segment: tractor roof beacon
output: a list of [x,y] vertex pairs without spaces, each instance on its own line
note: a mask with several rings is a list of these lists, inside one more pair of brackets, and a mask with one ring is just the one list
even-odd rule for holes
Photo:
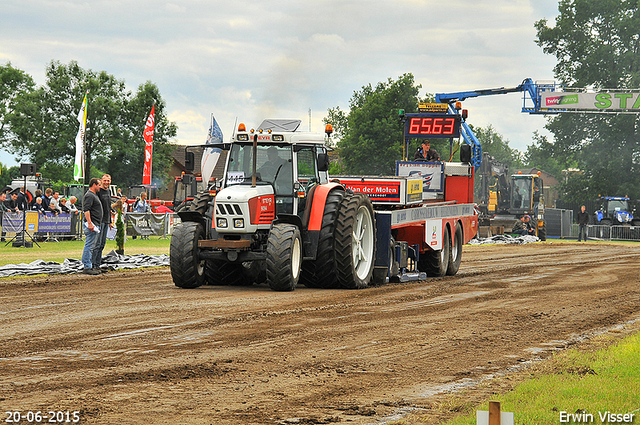
[[[214,195],[208,190],[198,193],[188,209],[178,212],[182,222],[175,227],[171,241],[170,266],[174,283],[180,288],[194,288],[206,283],[216,285],[227,284],[246,285],[265,282],[275,291],[292,291],[300,281],[309,287],[330,288],[363,288],[373,283],[382,283],[398,273],[398,264],[406,259],[408,242],[404,242],[404,257],[397,258],[401,241],[398,234],[404,232],[415,246],[415,252],[433,252],[434,256],[425,254],[443,275],[447,272],[446,265],[452,263],[449,274],[455,274],[460,261],[461,245],[475,235],[477,220],[472,204],[450,205],[456,201],[447,200],[446,217],[440,219],[441,232],[433,231],[441,249],[436,250],[425,240],[427,220],[422,217],[437,218],[438,212],[425,210],[416,216],[394,215],[385,204],[382,211],[375,211],[371,196],[348,189],[349,185],[330,180],[328,173],[329,159],[326,147],[333,130],[328,124],[324,134],[298,131],[301,120],[275,120],[266,120],[256,129],[247,130],[244,124],[239,125],[231,141],[213,146],[228,151],[223,179]],[[422,201],[422,178],[403,175],[389,178],[373,191],[392,195],[384,199],[394,203],[396,210],[411,207],[417,211]],[[471,165],[464,167],[472,181]],[[466,218],[455,217],[454,211],[460,211]],[[472,187],[465,181],[465,188]]]

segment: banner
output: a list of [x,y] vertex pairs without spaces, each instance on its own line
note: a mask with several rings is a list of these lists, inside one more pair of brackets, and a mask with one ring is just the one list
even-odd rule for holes
[[144,213],[128,213],[125,215],[126,219],[126,234],[131,235],[150,236],[154,235],[163,237],[164,233],[166,214]]
[[87,95],[86,93],[83,102],[77,118],[79,122],[79,129],[75,141],[76,148],[74,168],[74,180],[79,181],[84,181],[84,144],[86,127],[87,111]]
[[143,172],[143,178],[142,185],[151,185],[151,175],[152,157],[153,143],[154,125],[154,121],[155,103],[146,122],[144,131],[143,136],[145,143],[145,158]]
[[[13,233],[18,233],[23,231],[23,225],[27,232],[33,233],[37,232],[42,233],[53,233],[58,234],[71,232],[72,215],[64,213],[58,215],[48,212],[43,215],[37,212],[29,211],[25,213],[19,212],[16,213],[6,212],[2,214],[2,228],[4,232]],[[24,221],[26,214],[26,227]]]
[[612,92],[590,93],[560,92],[550,92],[541,94],[541,108],[552,109],[573,109],[603,111],[625,111],[640,112],[640,93],[636,92]]
[[[219,159],[221,152],[221,148],[205,148],[203,154],[201,162],[201,174],[203,183],[208,186],[208,182]],[[211,118],[211,124],[205,144],[209,145],[212,144],[223,144],[223,135],[221,130],[212,113]]]

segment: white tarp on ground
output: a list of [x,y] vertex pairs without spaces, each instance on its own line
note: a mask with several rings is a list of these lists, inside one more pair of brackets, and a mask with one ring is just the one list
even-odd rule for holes
[[[0,267],[0,277],[43,274],[69,274],[82,272],[84,267],[80,259],[65,259],[63,263],[59,263],[50,261],[38,260],[29,263],[11,264]],[[119,255],[114,250],[102,257],[102,263],[101,268],[106,269],[113,270],[160,266],[169,266],[169,256],[165,254],[161,255],[147,255],[143,254],[133,255]]]
[[514,237],[504,234],[506,235],[498,235],[488,238],[480,238],[482,237],[475,238],[467,243],[471,245],[496,244],[524,244],[536,242],[540,241],[539,237],[529,235]]

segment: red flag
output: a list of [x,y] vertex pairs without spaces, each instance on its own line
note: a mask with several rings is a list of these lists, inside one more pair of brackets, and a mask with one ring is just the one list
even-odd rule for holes
[[155,104],[154,104],[151,111],[146,123],[143,135],[145,142],[145,157],[143,173],[143,185],[151,185],[151,171],[152,157],[153,145],[154,123],[154,118]]

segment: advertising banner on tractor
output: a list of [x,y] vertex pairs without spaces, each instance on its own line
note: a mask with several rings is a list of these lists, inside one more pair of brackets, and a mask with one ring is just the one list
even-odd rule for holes
[[341,179],[341,182],[349,189],[356,193],[361,193],[366,195],[374,202],[382,202],[399,203],[401,199],[401,180],[355,180]]
[[548,109],[572,109],[602,111],[627,111],[640,112],[640,92],[609,92],[591,93],[569,92],[550,92],[541,94],[541,108]]
[[443,190],[444,168],[443,163],[439,162],[402,161],[396,161],[396,176],[421,177],[423,181],[423,192],[440,192]]

